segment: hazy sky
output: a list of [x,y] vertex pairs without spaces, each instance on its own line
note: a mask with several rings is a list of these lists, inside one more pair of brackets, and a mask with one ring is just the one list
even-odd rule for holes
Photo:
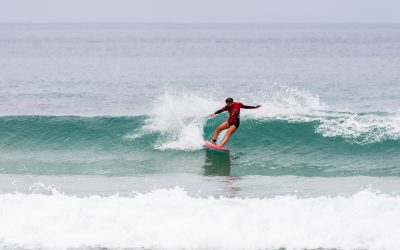
[[195,0],[61,0],[0,0],[0,22],[183,22],[187,23],[196,22],[245,22],[266,23],[277,22],[281,23],[312,22],[334,23],[341,22],[394,23],[400,23],[400,0]]

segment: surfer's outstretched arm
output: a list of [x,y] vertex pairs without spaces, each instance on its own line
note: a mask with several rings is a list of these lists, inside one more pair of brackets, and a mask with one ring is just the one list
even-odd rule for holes
[[226,111],[226,107],[224,107],[220,109],[213,114],[218,114],[223,112]]
[[212,114],[211,113],[211,117],[215,117],[216,115],[225,111],[226,111],[226,107],[224,107],[220,109],[219,110]]
[[256,109],[262,106],[260,105],[252,106],[246,105],[242,105],[241,108],[248,109]]

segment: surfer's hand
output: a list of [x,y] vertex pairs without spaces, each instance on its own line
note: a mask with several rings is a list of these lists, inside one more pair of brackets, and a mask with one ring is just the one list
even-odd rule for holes
[[261,107],[261,105],[256,105],[256,107],[257,109]]
[[209,116],[212,118],[213,118],[217,115],[214,113]]

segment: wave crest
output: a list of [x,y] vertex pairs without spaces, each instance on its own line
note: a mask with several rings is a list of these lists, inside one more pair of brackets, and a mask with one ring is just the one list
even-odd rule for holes
[[318,118],[320,124],[317,126],[316,131],[326,137],[341,137],[355,143],[364,144],[368,144],[379,143],[388,140],[400,140],[400,116],[396,114],[355,114],[347,113],[341,114],[339,113],[332,117]]

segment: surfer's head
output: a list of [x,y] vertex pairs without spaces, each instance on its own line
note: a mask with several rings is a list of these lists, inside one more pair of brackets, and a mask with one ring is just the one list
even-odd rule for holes
[[225,102],[227,106],[229,106],[233,105],[234,101],[233,103],[233,98],[229,97],[227,98],[226,98]]

